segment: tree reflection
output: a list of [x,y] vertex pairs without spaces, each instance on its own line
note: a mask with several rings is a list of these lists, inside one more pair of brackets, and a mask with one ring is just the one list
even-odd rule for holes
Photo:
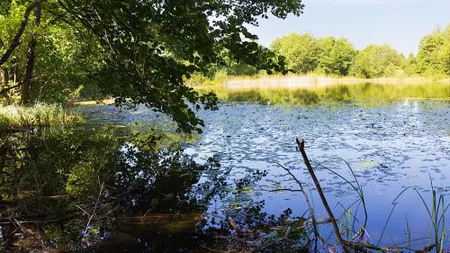
[[[139,252],[152,251],[168,251],[189,252],[210,247],[227,248],[254,249],[258,247],[273,247],[266,243],[274,234],[269,233],[270,227],[284,225],[291,221],[289,211],[278,219],[263,212],[263,202],[238,211],[231,207],[220,213],[207,214],[207,207],[214,201],[238,194],[245,194],[244,190],[266,175],[260,172],[251,173],[236,181],[230,180],[229,171],[221,169],[218,157],[213,157],[201,165],[183,153],[179,139],[164,133],[144,133],[134,134],[129,128],[116,128],[105,126],[84,126],[56,127],[0,135],[0,189],[2,198],[0,202],[0,224],[3,236],[1,248],[15,251],[44,250],[54,247],[70,251],[97,251],[120,252],[126,249]],[[299,222],[295,227],[297,232],[288,234],[283,240],[271,242],[278,248],[299,231],[304,235],[305,231]],[[233,222],[242,229],[246,236],[236,235]]]

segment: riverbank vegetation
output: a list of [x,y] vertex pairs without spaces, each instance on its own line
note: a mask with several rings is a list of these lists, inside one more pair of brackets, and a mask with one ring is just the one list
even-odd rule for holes
[[429,100],[433,100],[450,101],[450,83],[444,83],[406,84],[383,84],[364,83],[360,84],[341,84],[295,88],[288,87],[287,85],[274,86],[254,85],[240,85],[236,87],[216,86],[204,87],[198,92],[214,92],[221,101],[255,102],[265,104],[280,104],[311,105],[318,104],[322,102],[368,102],[387,103],[404,99]]
[[60,105],[54,104],[43,104],[39,103],[29,107],[14,105],[4,106],[0,106],[0,131],[5,130],[9,130],[33,127],[38,127],[70,123],[80,121],[82,120],[81,115],[69,112]]

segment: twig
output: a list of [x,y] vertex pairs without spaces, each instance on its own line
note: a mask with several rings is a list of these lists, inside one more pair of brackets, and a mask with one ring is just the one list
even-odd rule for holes
[[343,240],[341,235],[335,218],[330,208],[322,189],[308,158],[304,148],[305,142],[303,139],[296,139],[297,144],[300,152],[301,152],[304,162],[313,180],[320,197],[323,204],[330,218],[330,220],[333,226],[333,228],[339,243],[341,246],[344,252],[348,252],[345,241]]
[[300,188],[299,193],[300,191],[303,195],[307,204],[311,218],[312,223],[315,237],[316,237],[316,241],[318,238],[327,248],[329,252],[334,252],[333,250],[329,248],[329,246],[326,242],[322,237],[318,230],[317,223],[318,225],[317,219],[316,221],[313,205],[312,205],[306,192],[304,191],[303,184],[288,168],[284,166],[279,163],[277,163],[280,167],[284,169],[294,180],[297,183]]
[[228,217],[228,220],[231,227],[235,230],[239,237],[240,236],[242,235],[242,232],[238,226],[231,217]]
[[94,208],[90,217],[86,225],[85,230],[83,234],[82,238],[85,237],[89,228],[90,223],[94,216],[96,212],[97,207],[102,193],[104,185],[104,183],[102,183],[99,194],[96,201]]

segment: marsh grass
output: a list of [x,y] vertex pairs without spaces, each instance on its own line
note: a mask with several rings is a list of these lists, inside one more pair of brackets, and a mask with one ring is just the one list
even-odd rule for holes
[[38,103],[34,105],[29,107],[13,105],[5,106],[0,106],[0,129],[17,128],[35,126],[46,126],[56,124],[63,124],[82,120],[82,117],[80,115],[72,113],[63,108],[62,106],[54,104],[48,104]]

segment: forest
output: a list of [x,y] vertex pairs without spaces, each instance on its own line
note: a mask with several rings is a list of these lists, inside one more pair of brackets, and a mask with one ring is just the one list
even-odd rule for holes
[[416,55],[410,53],[407,57],[399,53],[393,48],[386,44],[380,45],[368,45],[365,49],[357,50],[346,38],[335,38],[331,37],[319,38],[315,38],[308,34],[292,34],[284,36],[273,41],[270,47],[273,51],[282,56],[286,57],[287,66],[296,72],[305,74],[313,72],[333,76],[350,76],[368,78],[407,76],[420,76],[438,79],[448,77],[450,73],[450,61],[449,57],[450,43],[450,25],[444,30],[436,30],[422,38],[418,46],[418,51]]

